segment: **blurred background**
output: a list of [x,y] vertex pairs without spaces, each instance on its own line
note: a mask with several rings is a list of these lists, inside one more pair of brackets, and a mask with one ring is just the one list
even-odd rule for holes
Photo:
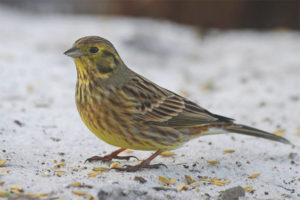
[[115,15],[141,17],[147,17],[170,20],[175,22],[197,26],[203,28],[238,29],[250,28],[261,29],[270,29],[281,28],[300,29],[300,1],[294,0],[264,0],[260,1],[254,0],[224,0],[170,0],[84,0],[6,0],[2,0],[0,3],[13,7],[40,13],[54,13],[97,14]]

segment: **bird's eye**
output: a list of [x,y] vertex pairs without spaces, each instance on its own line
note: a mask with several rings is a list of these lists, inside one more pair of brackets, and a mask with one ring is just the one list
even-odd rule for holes
[[92,53],[96,53],[100,50],[96,47],[92,47],[88,50]]

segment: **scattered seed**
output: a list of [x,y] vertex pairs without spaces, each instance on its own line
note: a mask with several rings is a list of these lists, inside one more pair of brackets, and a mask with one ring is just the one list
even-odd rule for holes
[[5,182],[1,181],[0,182],[0,187],[2,184],[3,186]]
[[50,195],[47,193],[42,193],[38,194],[32,193],[26,193],[25,196],[27,196],[35,198],[40,198]]
[[258,173],[256,173],[251,175],[247,178],[252,179],[256,178],[261,174]]
[[200,183],[198,182],[194,182],[189,185],[194,188],[200,186]]
[[11,185],[11,190],[14,190],[23,191],[22,187],[18,185],[14,184],[16,185]]
[[230,181],[229,180],[225,180],[223,181],[219,179],[213,178],[212,180],[211,178],[211,183],[214,185],[219,186],[223,186],[230,183]]
[[5,197],[9,194],[5,191],[3,190],[0,190],[0,197]]
[[220,163],[217,161],[207,161],[208,164],[215,165]]
[[124,152],[128,154],[129,154],[133,153],[133,151],[129,149],[126,149]]
[[177,178],[171,178],[169,182],[169,184],[173,185],[174,183],[175,185],[176,179]]
[[165,157],[172,157],[176,155],[174,152],[164,151],[166,152],[162,152],[160,155],[160,156]]
[[0,167],[4,165],[6,162],[6,160],[0,160]]
[[234,153],[236,151],[232,149],[226,149],[228,150],[224,150],[223,153]]
[[39,197],[39,195],[34,193],[26,193],[25,196],[27,196],[35,198]]
[[79,182],[73,182],[72,184],[71,182],[71,187],[80,187],[81,185],[81,183]]
[[161,176],[158,176],[158,180],[161,185],[169,184],[170,182],[169,178]]
[[93,171],[105,171],[109,170],[109,168],[105,167],[95,167],[94,166]]
[[65,167],[67,165],[64,163],[59,163],[58,165],[57,163],[54,167],[54,168],[58,168]]
[[195,191],[198,192],[201,190],[198,188],[196,188]]
[[298,181],[300,181],[300,178],[298,178]]
[[119,164],[118,162],[115,162],[111,164],[110,167],[111,168],[116,168],[120,165]]
[[55,170],[54,173],[56,176],[62,176],[66,174],[68,172],[60,170]]
[[49,193],[41,193],[37,195],[40,197],[44,197],[49,195]]
[[285,131],[284,129],[280,129],[275,131],[274,130],[273,134],[278,136],[282,137]]
[[198,176],[198,177],[200,180],[201,181],[207,182],[211,182],[211,179],[207,177]]
[[92,195],[88,194],[87,196],[87,200],[95,200],[95,199]]
[[100,175],[100,172],[98,171],[91,171],[93,172],[89,172],[88,175],[89,178],[93,178],[97,176],[98,175]]
[[189,175],[185,175],[184,178],[185,176],[185,180],[188,185],[192,184],[193,183],[197,181],[193,178],[193,177]]
[[188,186],[183,184],[181,184],[177,186],[177,190],[179,191],[183,190],[187,190],[188,188]]
[[76,195],[82,196],[86,195],[86,192],[81,190],[73,190],[72,193]]
[[255,190],[251,187],[243,187],[244,191],[249,192],[253,192]]

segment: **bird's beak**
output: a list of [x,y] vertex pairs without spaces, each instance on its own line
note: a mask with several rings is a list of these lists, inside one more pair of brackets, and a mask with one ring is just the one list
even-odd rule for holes
[[80,49],[76,47],[73,47],[63,53],[68,56],[69,56],[74,58],[79,57],[83,55],[83,53]]

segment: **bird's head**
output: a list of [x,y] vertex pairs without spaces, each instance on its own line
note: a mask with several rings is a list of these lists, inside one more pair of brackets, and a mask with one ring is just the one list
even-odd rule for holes
[[115,71],[123,65],[123,63],[112,43],[105,39],[97,36],[88,36],[79,39],[74,43],[73,47],[68,50],[64,52],[64,54],[71,57],[75,60],[78,76],[80,78],[84,79],[92,76],[96,78],[106,79],[110,77]]

